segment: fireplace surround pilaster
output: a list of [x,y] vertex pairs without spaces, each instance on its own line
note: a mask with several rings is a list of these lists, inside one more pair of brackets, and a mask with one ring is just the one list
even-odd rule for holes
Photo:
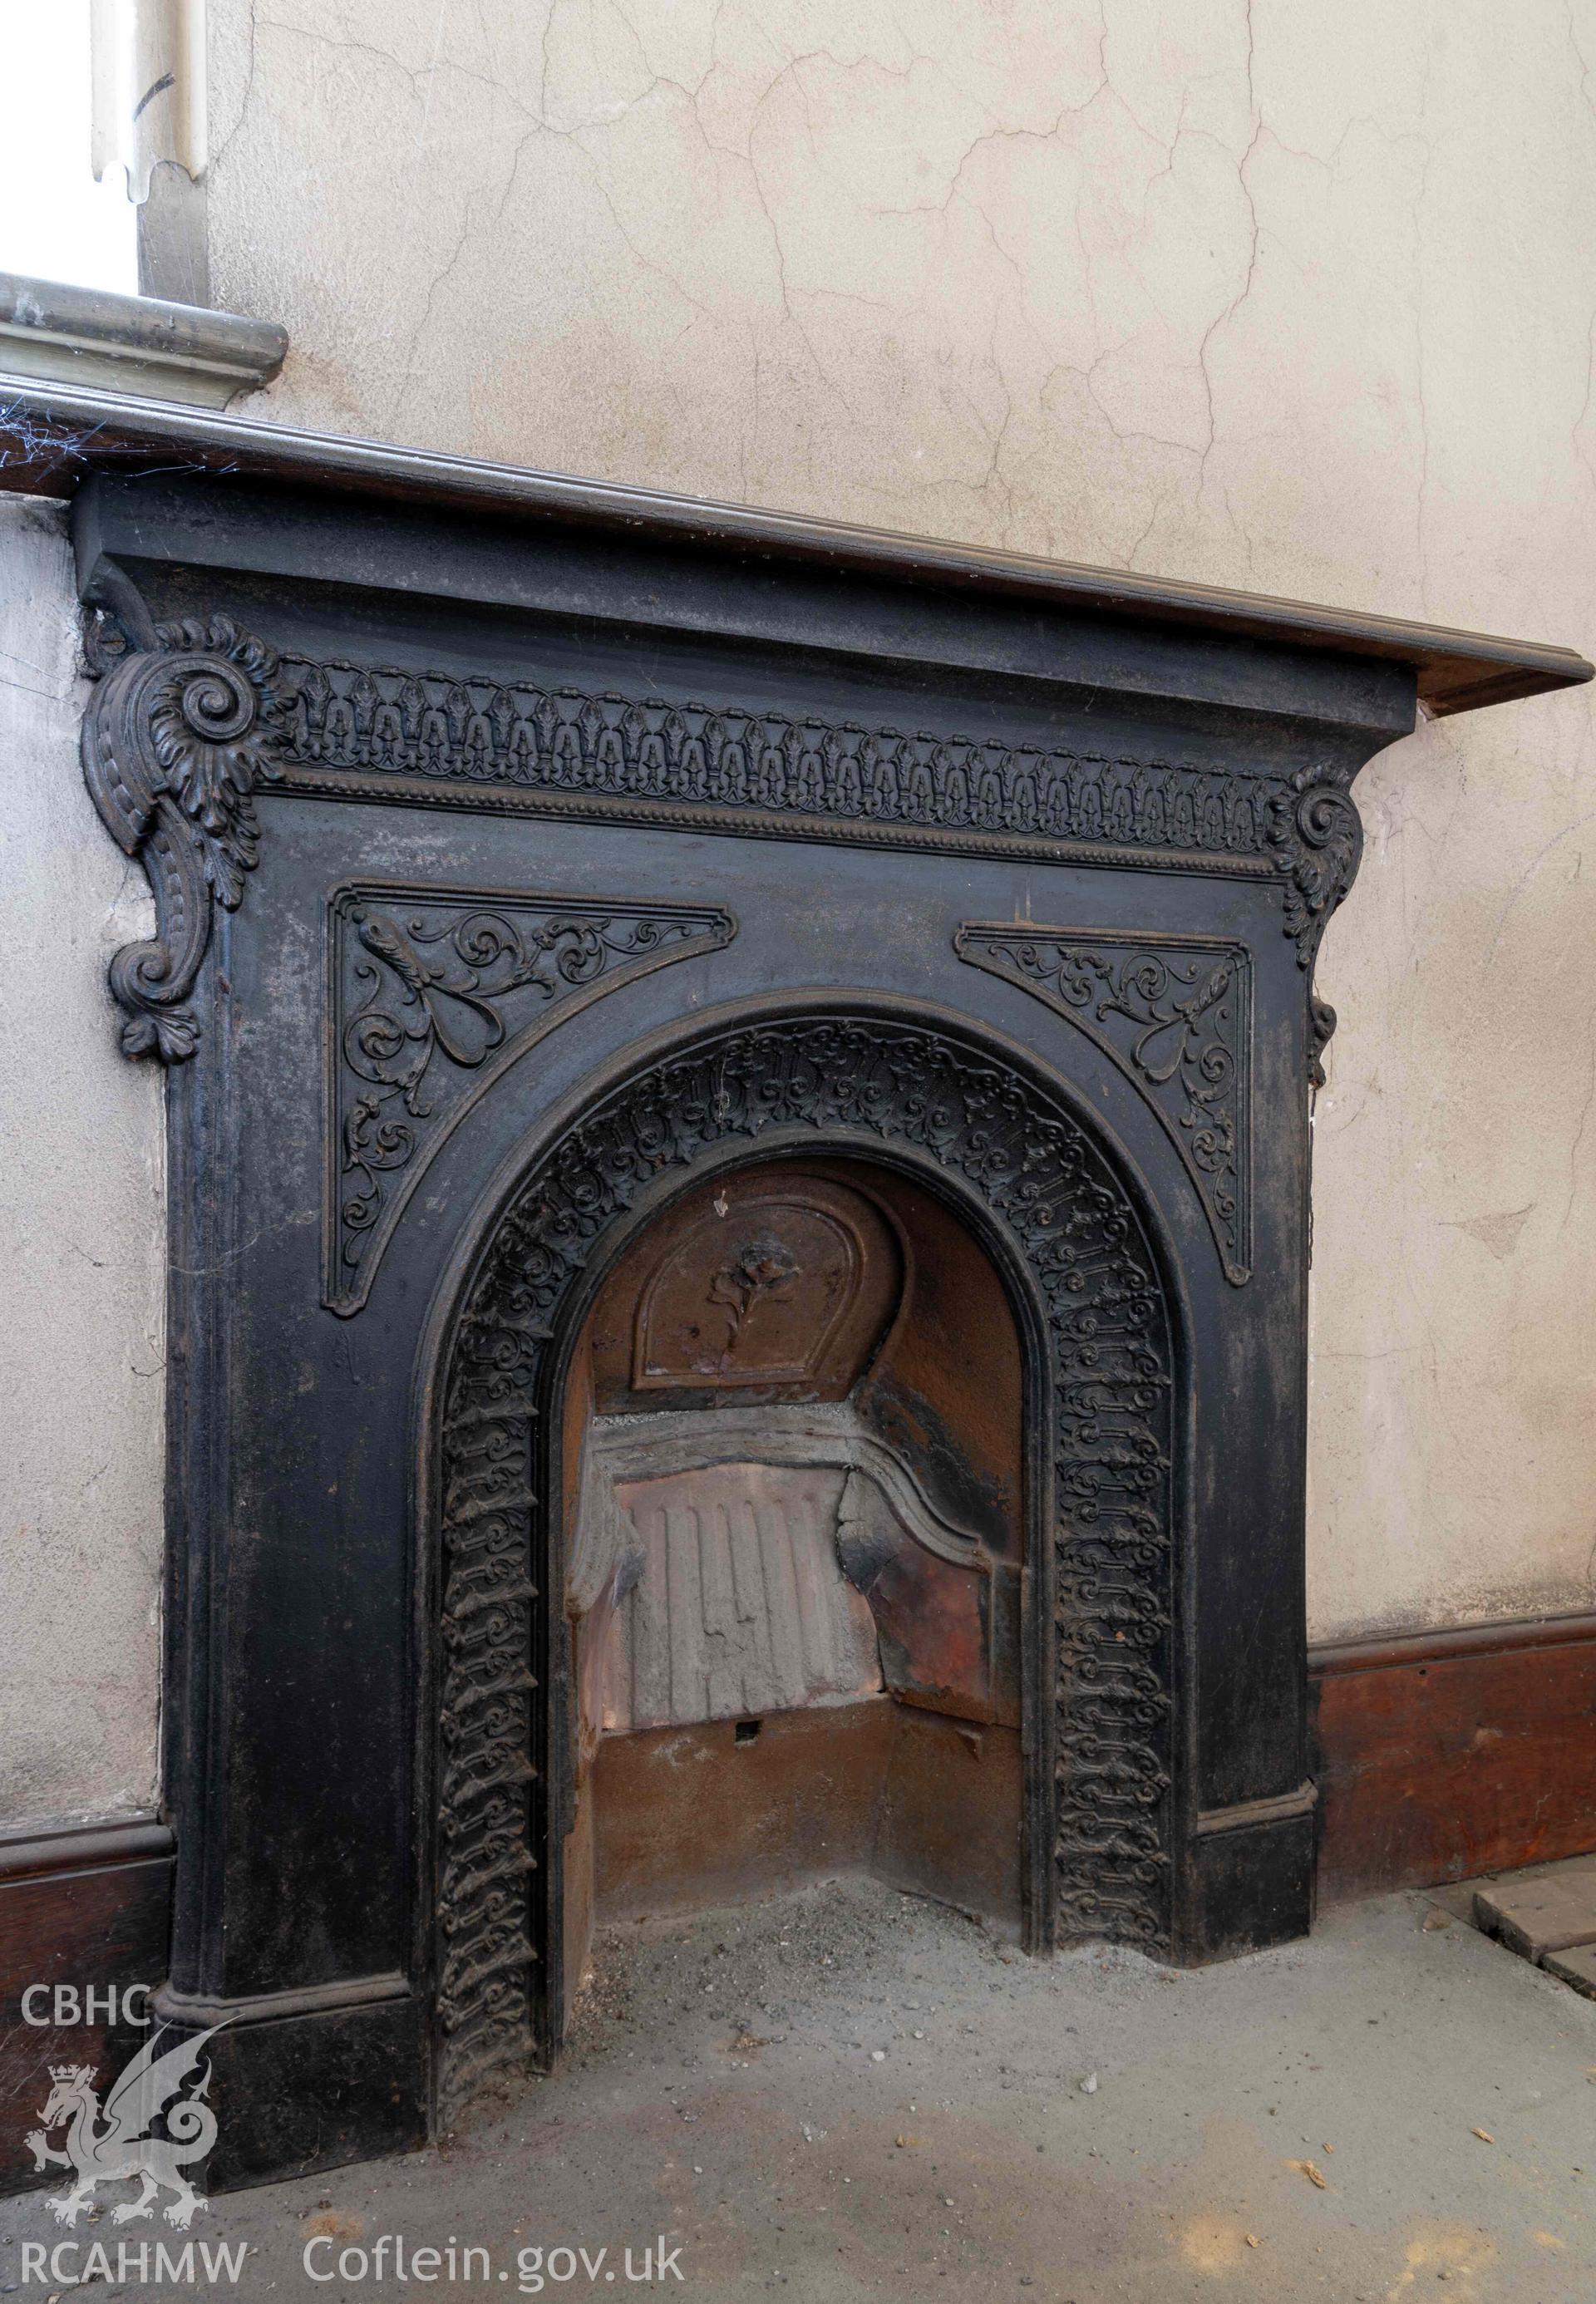
[[1002,1280],[1024,1360],[1023,1703],[1025,1928],[1032,1949],[1101,1935],[1185,1964],[1298,1936],[1312,1921],[1314,1798],[1306,1752],[1303,1538],[1311,1097],[1335,1018],[1312,988],[1319,938],[1359,865],[1356,772],[1415,719],[1570,684],[1591,668],[1568,652],[905,540],[62,392],[11,403],[18,478],[74,496],[89,667],[83,767],[106,829],[149,875],[156,925],[111,970],[123,1048],[167,1067],[170,1175],[166,1806],[178,1865],[166,2020],[216,2034],[216,2182],[250,2181],[412,2144],[558,2046],[561,1858],[569,1778],[563,1419],[570,1353],[588,1309],[641,1227],[708,1178],[771,1160],[875,1163],[947,1207]]

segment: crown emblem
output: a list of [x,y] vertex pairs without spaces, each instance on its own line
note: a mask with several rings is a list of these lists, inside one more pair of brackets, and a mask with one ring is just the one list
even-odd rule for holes
[[[102,2107],[92,2065],[64,2063],[49,2067],[53,2090],[38,2116],[42,2124],[25,2137],[38,2174],[53,2166],[70,2172],[70,2189],[48,2203],[58,2222],[72,2228],[101,2182],[137,2178],[143,2186],[141,2199],[114,2213],[114,2222],[152,2217],[162,2190],[174,2196],[162,2213],[174,2227],[184,2230],[206,2203],[183,2173],[186,2164],[205,2158],[216,2139],[216,2114],[202,2100],[210,2069],[204,2052],[216,2029],[163,2049],[164,2032],[149,2038],[115,2080]],[[55,2128],[67,2130],[64,2147],[52,2147],[47,2138]],[[166,2132],[152,2135],[151,2125],[159,2121]]]

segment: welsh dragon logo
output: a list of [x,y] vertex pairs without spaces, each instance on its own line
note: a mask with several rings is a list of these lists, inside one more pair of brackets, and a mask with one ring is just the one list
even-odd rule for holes
[[[150,2216],[164,2188],[174,2196],[163,2213],[170,2225],[187,2230],[196,2212],[208,2205],[182,2173],[187,2164],[203,2159],[215,2144],[218,2123],[206,2096],[211,2071],[202,2054],[217,2026],[157,2055],[162,2034],[156,2032],[116,2080],[101,2111],[94,2066],[64,2065],[51,2068],[52,2091],[39,2116],[44,2125],[26,2137],[38,2173],[55,2165],[73,2171],[76,2181],[66,2193],[48,2202],[58,2222],[72,2227],[99,2183],[137,2180],[142,2188],[137,2199],[113,2208],[110,2219],[115,2225]],[[65,2150],[54,2149],[47,2142],[48,2130],[68,2124]],[[204,2068],[187,2096],[179,2094],[204,2061]],[[164,2115],[165,2136],[151,2135],[152,2125]]]

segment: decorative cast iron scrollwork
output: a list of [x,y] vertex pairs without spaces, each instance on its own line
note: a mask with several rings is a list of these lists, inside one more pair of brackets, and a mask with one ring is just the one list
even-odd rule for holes
[[1011,924],[971,924],[958,930],[954,945],[963,959],[1030,992],[1088,1033],[1142,1092],[1178,1151],[1206,1212],[1227,1279],[1239,1286],[1250,1278],[1252,1261],[1252,962],[1245,945],[1203,938],[1105,934],[1085,936],[1067,929]]
[[1315,1088],[1325,1085],[1322,1055],[1337,1021],[1335,1009],[1313,991],[1312,973],[1323,929],[1350,888],[1362,858],[1363,824],[1342,773],[1321,767],[1303,770],[1293,780],[1289,792],[1276,798],[1269,837],[1280,872],[1286,876],[1286,932],[1295,943],[1299,963],[1309,978],[1309,1075]]
[[546,1552],[548,1482],[558,1476],[543,1434],[550,1353],[582,1276],[644,1188],[719,1146],[755,1143],[770,1130],[811,1132],[818,1147],[914,1147],[984,1207],[1031,1272],[1046,1316],[1057,1517],[1050,1536],[1058,1664],[1054,1902],[1059,1931],[1156,1947],[1168,1942],[1174,1585],[1172,1332],[1151,1250],[1125,1190],[1096,1144],[1046,1084],[964,1036],[861,1012],[723,1026],[592,1102],[524,1175],[477,1272],[444,1364],[442,1450],[442,1715],[438,1901],[443,2117],[448,2121],[481,2086],[522,2064],[531,2051],[541,1941],[526,1882],[556,1821],[534,1677],[559,1610]]
[[143,864],[157,904],[157,935],[119,950],[109,969],[112,993],[126,1014],[120,1039],[124,1053],[178,1063],[192,1055],[200,1029],[188,1001],[211,936],[213,904],[235,910],[258,855],[259,828],[253,796],[258,784],[280,775],[275,714],[280,697],[276,656],[224,616],[156,625],[156,645],[110,659],[85,716],[81,745],[85,780],[102,819],[124,852]]
[[732,916],[720,909],[692,905],[633,907],[581,898],[457,895],[445,890],[366,885],[342,890],[332,903],[330,976],[334,1070],[332,1129],[336,1149],[327,1213],[327,1303],[344,1315],[364,1303],[384,1245],[429,1158],[479,1088],[586,998],[677,960],[717,948],[735,934]]

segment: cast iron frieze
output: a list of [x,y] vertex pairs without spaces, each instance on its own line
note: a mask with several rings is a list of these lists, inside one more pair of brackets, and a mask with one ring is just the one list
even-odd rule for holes
[[496,895],[368,883],[339,891],[329,909],[330,1099],[326,1297],[332,1310],[351,1315],[364,1304],[386,1242],[425,1169],[452,1129],[506,1067],[552,1029],[603,994],[675,961],[724,946],[735,932],[732,916],[720,909],[689,905],[641,907],[580,898]]
[[258,855],[257,785],[279,775],[272,716],[278,699],[278,662],[272,650],[219,616],[154,626],[155,646],[114,658],[92,695],[82,728],[81,754],[86,783],[104,823],[124,852],[143,864],[156,902],[156,936],[119,950],[110,965],[110,988],[125,1014],[121,1038],[123,1053],[179,1062],[193,1055],[200,1029],[188,1001],[210,938],[214,904],[233,911]]
[[619,1224],[644,1188],[717,1147],[755,1144],[770,1131],[866,1155],[904,1145],[935,1161],[965,1199],[981,1204],[1031,1273],[1048,1342],[1047,1436],[1055,1475],[1054,1527],[1039,1539],[1050,1547],[1057,1664],[1051,1870],[1057,1934],[1164,1946],[1170,1932],[1174,1511],[1171,1455],[1175,1374],[1169,1319],[1149,1244],[1125,1190],[1097,1146],[1041,1080],[959,1034],[857,1012],[723,1027],[595,1100],[527,1173],[487,1252],[446,1358],[442,1449],[442,1673],[438,1796],[440,2113],[445,2125],[484,2083],[522,2064],[534,2049],[539,1964],[548,1956],[530,1883],[556,1822],[537,1673],[548,1652],[563,1571],[548,1558],[549,1366],[589,1261],[615,1244]]
[[867,726],[853,720],[542,685],[285,658],[284,742],[294,775],[318,791],[323,776],[376,778],[395,787],[415,779],[427,803],[561,808],[615,819],[691,821],[743,832],[907,846],[930,844],[982,852],[1020,845],[1038,854],[1079,851],[1099,863],[1176,864],[1268,877],[1276,802],[1290,792],[1286,779],[1009,743],[980,736]]
[[1252,1035],[1252,963],[1244,945],[1209,938],[1080,933],[1063,928],[999,923],[965,925],[954,938],[961,958],[1030,992],[1088,1034],[1141,1091],[1178,1151],[1208,1216],[1227,1278],[1237,1286],[1249,1280],[1252,1266],[1251,1046]]

